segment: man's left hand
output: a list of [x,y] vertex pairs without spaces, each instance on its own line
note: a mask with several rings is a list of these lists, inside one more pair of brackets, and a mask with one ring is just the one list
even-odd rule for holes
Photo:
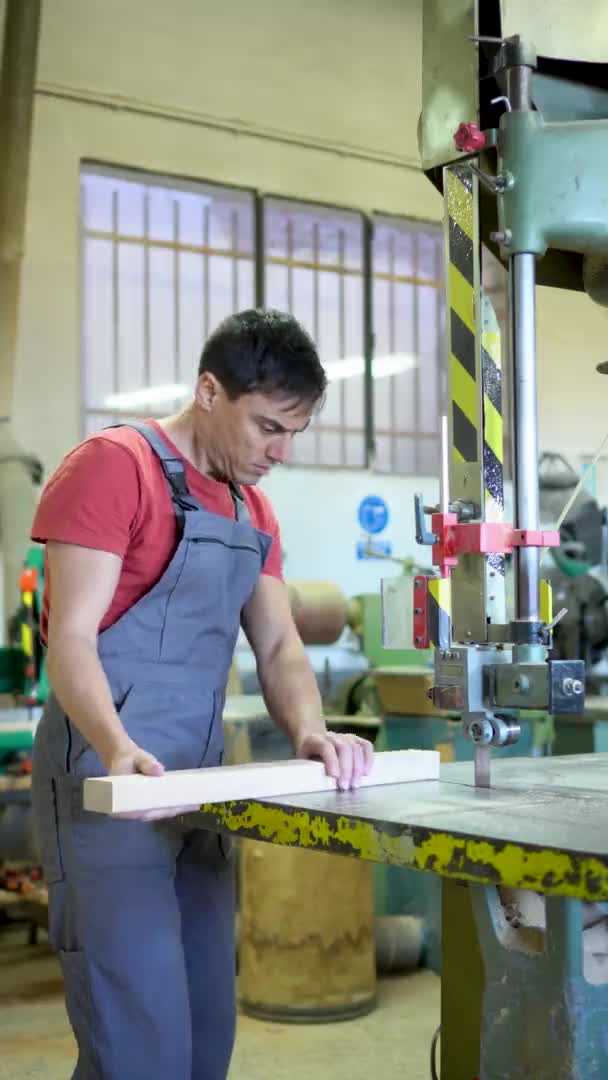
[[303,737],[297,748],[297,757],[308,759],[321,759],[328,775],[335,778],[339,789],[346,790],[357,787],[362,777],[370,773],[374,755],[373,746],[368,740],[352,734],[342,734],[330,732],[310,734]]

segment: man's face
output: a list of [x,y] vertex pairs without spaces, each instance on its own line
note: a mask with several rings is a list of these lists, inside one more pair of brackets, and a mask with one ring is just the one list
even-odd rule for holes
[[285,464],[288,458],[293,437],[308,427],[315,405],[255,392],[244,394],[234,402],[230,400],[222,387],[212,376],[204,375],[199,380],[196,397],[205,414],[205,447],[213,475],[218,478],[232,480],[240,484],[254,485],[269,472],[274,465]]

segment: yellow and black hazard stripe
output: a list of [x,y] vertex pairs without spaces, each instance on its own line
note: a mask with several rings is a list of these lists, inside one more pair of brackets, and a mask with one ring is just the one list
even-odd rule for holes
[[469,170],[461,166],[453,166],[445,168],[446,218],[446,240],[448,259],[447,299],[448,307],[449,359],[449,382],[451,405],[451,422],[453,457],[456,462],[475,462],[480,460],[480,445],[479,432],[480,422],[476,346],[475,277],[474,245],[475,241],[473,177]]
[[[481,365],[483,396],[483,479],[485,495],[485,519],[490,522],[504,521],[504,465],[502,375],[500,329],[492,303],[487,295],[482,294]],[[505,557],[498,555],[488,555],[487,562],[503,576],[505,571]]]
[[451,582],[449,578],[430,578],[428,582],[427,605],[427,612],[429,643],[432,648],[448,649],[451,644]]

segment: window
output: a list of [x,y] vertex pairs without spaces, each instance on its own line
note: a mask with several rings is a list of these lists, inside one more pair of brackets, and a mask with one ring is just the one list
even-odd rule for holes
[[[439,464],[439,414],[445,403],[443,252],[442,227],[378,215],[369,223],[358,212],[272,197],[263,199],[248,191],[88,164],[81,173],[82,406],[84,434],[129,417],[165,414],[180,407],[191,392],[201,348],[209,333],[229,314],[260,302],[295,314],[315,340],[330,381],[325,407],[307,430],[294,441],[292,463],[305,466],[371,467],[383,472],[436,475]],[[366,399],[364,341],[374,340],[370,399]],[[371,443],[375,444],[375,460],[368,460]]]
[[120,415],[161,415],[179,406],[191,390],[203,340],[227,314],[254,304],[254,195],[200,184],[171,181],[102,168],[83,169],[81,180],[82,264],[82,356],[84,427],[87,432],[115,422]]
[[376,217],[374,224],[373,259],[373,316],[374,338],[373,377],[375,456],[375,469],[384,472],[433,475],[439,471],[439,417],[445,401],[444,369],[445,297],[443,286],[443,240],[441,228],[390,218]]
[[269,198],[265,205],[265,300],[267,306],[289,311],[297,317],[315,340],[330,381],[324,409],[307,430],[294,441],[292,463],[302,465],[363,466],[365,462],[363,324],[363,225],[361,214]]

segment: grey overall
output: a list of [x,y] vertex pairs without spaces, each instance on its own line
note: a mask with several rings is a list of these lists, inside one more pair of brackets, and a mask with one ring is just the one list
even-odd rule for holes
[[[216,834],[187,829],[183,821],[142,822],[111,819],[82,810],[82,779],[105,773],[99,757],[51,695],[36,733],[32,787],[34,816],[49,892],[50,939],[60,956],[64,977],[66,1005],[80,1053],[72,1080],[225,1080],[235,1031],[234,970],[234,872],[226,842]],[[156,453],[166,477],[181,530],[179,544],[164,574],[148,593],[98,637],[98,651],[127,735],[171,770],[221,764],[223,749],[222,717],[225,689],[243,606],[254,589],[272,540],[250,524],[240,492],[232,488],[235,520],[204,510],[187,491],[182,459],[175,459],[157,431],[134,424]]]

